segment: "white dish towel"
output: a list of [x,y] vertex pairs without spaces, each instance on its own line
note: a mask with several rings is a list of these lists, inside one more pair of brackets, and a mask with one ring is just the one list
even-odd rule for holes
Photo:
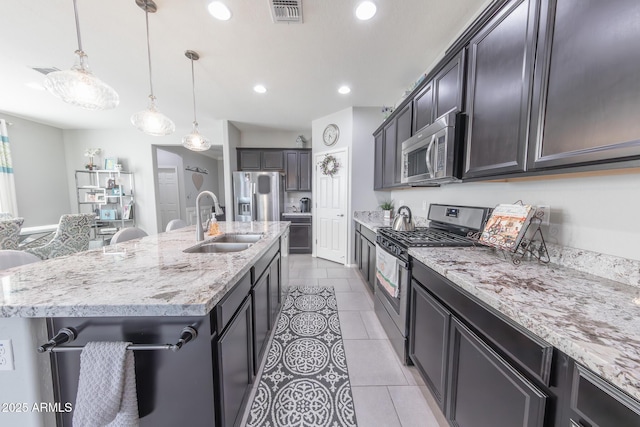
[[137,427],[139,424],[133,350],[127,350],[127,346],[131,344],[126,342],[89,342],[85,346],[81,354],[79,383],[73,417],[73,427],[80,427]]
[[376,278],[391,296],[395,298],[399,296],[398,280],[399,276],[398,271],[398,263],[396,258],[392,255],[388,253],[378,245],[376,245]]

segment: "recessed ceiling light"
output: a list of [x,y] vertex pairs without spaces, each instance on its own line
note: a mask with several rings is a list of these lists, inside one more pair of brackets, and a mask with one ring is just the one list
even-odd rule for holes
[[36,90],[44,91],[45,89],[43,85],[41,83],[37,82],[28,82],[30,83],[26,83],[25,85],[30,88]]
[[377,8],[375,4],[371,1],[362,1],[357,7],[355,12],[358,19],[363,20],[368,20],[372,18],[376,14]]
[[266,93],[267,91],[266,87],[263,85],[259,84],[253,87],[254,91],[258,93]]
[[210,14],[214,17],[219,20],[225,21],[231,19],[231,13],[229,9],[223,2],[219,1],[212,1],[207,7]]
[[339,93],[342,94],[347,94],[351,92],[351,91],[350,87],[346,86],[341,86],[338,90]]

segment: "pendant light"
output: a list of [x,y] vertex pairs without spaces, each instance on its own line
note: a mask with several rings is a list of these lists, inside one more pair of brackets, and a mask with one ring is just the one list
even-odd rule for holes
[[149,81],[150,91],[148,108],[132,115],[131,120],[132,124],[141,131],[147,134],[155,136],[163,136],[171,134],[175,131],[175,125],[170,119],[158,110],[155,103],[156,99],[153,93],[152,74],[151,55],[150,51],[149,24],[148,14],[157,12],[157,5],[151,0],[135,0],[136,4],[145,11],[146,25],[147,50],[148,54]]
[[207,151],[211,146],[209,139],[205,137],[198,132],[198,125],[196,115],[195,85],[194,70],[194,61],[198,60],[199,56],[197,52],[188,50],[184,53],[186,57],[191,60],[193,99],[194,119],[192,132],[182,138],[182,145],[187,148],[194,151]]
[[91,110],[103,110],[115,108],[119,103],[119,97],[116,91],[108,85],[93,75],[89,68],[88,62],[88,58],[82,48],[78,14],[76,0],[73,0],[78,44],[78,49],[74,52],[77,56],[75,64],[68,70],[52,72],[46,75],[44,82],[44,86],[47,90],[67,103]]

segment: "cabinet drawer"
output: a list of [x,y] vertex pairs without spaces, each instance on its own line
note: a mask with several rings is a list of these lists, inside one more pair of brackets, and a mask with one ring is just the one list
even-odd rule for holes
[[215,329],[219,336],[226,326],[249,293],[251,289],[251,278],[250,273],[247,273],[239,282],[232,291],[227,294],[215,307]]
[[550,382],[553,347],[544,341],[513,322],[504,318],[492,308],[479,301],[451,282],[418,262],[414,262],[413,277],[422,285],[438,298],[459,317],[463,319],[506,357],[544,384],[548,386]]
[[616,388],[583,366],[576,364],[574,368],[571,398],[571,411],[579,417],[573,417],[572,422],[578,427],[587,426],[591,427],[626,426],[640,426],[640,403]]
[[360,231],[363,237],[364,237],[371,242],[375,244],[376,240],[376,233],[370,230],[369,228],[365,227],[361,227]]

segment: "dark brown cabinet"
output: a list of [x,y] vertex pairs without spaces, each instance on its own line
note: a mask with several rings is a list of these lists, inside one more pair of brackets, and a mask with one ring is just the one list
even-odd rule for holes
[[432,82],[428,82],[416,95],[413,99],[413,133],[417,132],[429,124],[433,123],[433,87]]
[[253,287],[251,292],[253,311],[253,324],[254,372],[256,375],[259,368],[259,362],[265,350],[268,335],[270,328],[270,287],[270,274],[266,271]]
[[496,427],[543,427],[545,417],[546,395],[531,382],[515,370],[500,356],[488,346],[468,328],[454,317],[451,322],[449,366],[451,371],[449,377],[446,415],[453,425],[463,427],[489,426]]
[[354,251],[355,261],[358,270],[362,277],[367,283],[373,292],[375,284],[376,252],[376,233],[358,223],[355,223],[355,234],[354,241],[355,247]]
[[291,222],[290,229],[289,249],[289,253],[294,254],[312,253],[312,217],[283,217],[283,220]]
[[284,170],[284,159],[283,150],[270,149],[237,148],[238,166],[238,170]]
[[383,181],[383,187],[390,188],[394,186],[395,182],[395,171],[396,163],[395,159],[396,155],[396,146],[397,142],[396,133],[397,128],[395,119],[393,120],[384,127],[383,158],[383,167],[382,171]]
[[374,190],[381,190],[383,187],[383,164],[384,136],[383,129],[380,129],[374,136]]
[[490,176],[524,171],[528,136],[529,111],[533,78],[533,65],[535,50],[538,0],[511,0],[471,39],[469,46],[469,59],[467,79],[467,96],[466,109],[469,119],[467,132],[464,168],[464,178]]
[[409,346],[409,356],[422,375],[441,409],[444,409],[446,390],[450,320],[451,314],[443,305],[438,302],[413,279],[411,286],[411,315]]
[[433,118],[434,120],[451,110],[463,111],[464,78],[466,49],[463,49],[441,69],[433,79],[434,103],[434,111]]
[[285,191],[311,191],[312,162],[311,151],[307,150],[284,150],[285,168]]
[[640,157],[640,74],[640,56],[628,51],[640,38],[640,26],[638,22],[640,3],[636,0],[618,0],[611,2],[568,0],[551,0],[543,3],[536,69],[532,127],[535,143],[530,144],[530,168],[544,168],[587,163],[621,160]]

